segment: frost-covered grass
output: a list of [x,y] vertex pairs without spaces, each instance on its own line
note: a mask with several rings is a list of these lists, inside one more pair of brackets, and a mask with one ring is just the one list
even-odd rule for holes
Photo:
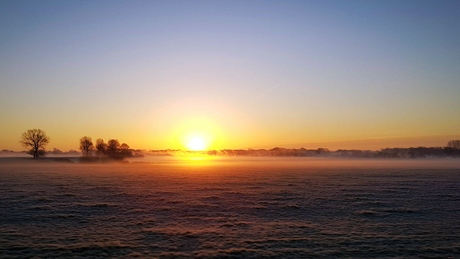
[[285,258],[328,257],[456,257],[460,256],[460,168],[453,162],[410,160],[399,163],[365,160],[251,159],[239,160],[161,160],[138,163],[75,164],[52,162],[15,162],[11,160],[0,161],[0,257],[175,257],[281,257]]

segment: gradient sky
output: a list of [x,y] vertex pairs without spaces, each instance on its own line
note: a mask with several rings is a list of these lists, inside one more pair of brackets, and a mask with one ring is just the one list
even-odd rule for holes
[[44,129],[51,139],[48,148],[77,149],[79,138],[86,135],[96,139],[116,138],[134,148],[149,149],[183,148],[184,139],[189,135],[200,134],[212,140],[212,148],[270,148],[276,146],[290,147],[365,148],[376,149],[389,146],[443,146],[448,140],[460,137],[460,1],[366,1],[73,1],[2,1],[0,7],[0,149],[23,150],[18,142],[22,132],[32,128]]

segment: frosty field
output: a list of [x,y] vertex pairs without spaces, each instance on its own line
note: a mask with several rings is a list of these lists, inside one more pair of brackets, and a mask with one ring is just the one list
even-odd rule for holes
[[147,257],[258,257],[297,258],[320,257],[361,258],[419,257],[434,258],[460,258],[460,163],[455,160],[417,160],[403,161],[358,159],[349,161],[337,159],[275,158],[271,159],[225,159],[213,161],[201,160],[179,161],[164,159],[152,160],[145,163],[79,164],[52,162],[33,162],[11,159],[0,160],[0,258],[6,258]]

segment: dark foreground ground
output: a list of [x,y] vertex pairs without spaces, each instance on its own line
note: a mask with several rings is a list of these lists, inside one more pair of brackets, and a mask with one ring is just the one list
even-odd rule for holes
[[127,164],[114,163],[100,164],[74,164],[70,162],[48,161],[31,162],[23,159],[0,159],[0,258],[16,258],[161,257],[179,258],[184,257],[255,257],[299,258],[314,257],[366,258],[414,257],[437,258],[460,258],[460,167],[457,160],[409,161],[391,161],[304,159],[270,159],[210,161],[205,159],[142,161],[131,161]]

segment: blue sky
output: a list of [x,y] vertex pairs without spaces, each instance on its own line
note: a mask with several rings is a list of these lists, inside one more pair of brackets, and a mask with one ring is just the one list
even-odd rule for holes
[[86,135],[96,138],[117,138],[137,148],[181,148],[180,140],[188,131],[211,135],[216,148],[252,148],[278,146],[307,147],[313,143],[327,144],[384,139],[379,145],[407,145],[404,139],[416,138],[420,145],[443,145],[451,138],[460,137],[460,123],[458,119],[460,88],[460,3],[456,1],[0,1],[0,118],[2,122],[0,148],[20,150],[18,140],[20,133],[30,128],[42,128],[52,137],[50,147],[65,149],[77,148],[79,137]]

